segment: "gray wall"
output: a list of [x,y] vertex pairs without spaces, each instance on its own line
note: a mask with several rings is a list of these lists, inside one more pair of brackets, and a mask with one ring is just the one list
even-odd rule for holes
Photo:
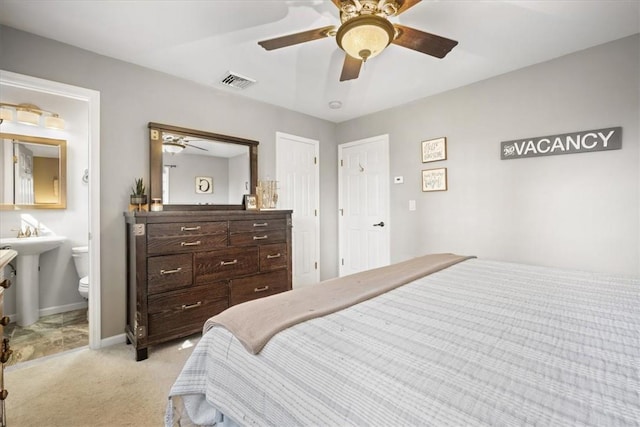
[[[431,252],[454,252],[501,260],[591,270],[640,275],[639,149],[640,37],[636,35],[395,108],[340,124],[337,128],[338,142],[344,143],[385,133],[389,133],[391,150],[390,169],[392,176],[404,175],[404,184],[391,184],[392,262]],[[500,161],[500,141],[609,127],[623,126],[622,150]],[[448,168],[449,190],[445,192],[421,193],[421,169],[444,167]],[[447,137],[448,160],[421,164],[420,141],[442,136]],[[408,211],[410,199],[417,200],[417,211]]]
[[[220,91],[99,55],[7,27],[0,27],[0,68],[5,70],[100,91],[101,100],[101,146],[100,150],[101,180],[101,258],[102,339],[123,333],[125,325],[125,291],[124,226],[123,213],[128,207],[128,195],[135,178],[149,175],[148,122],[162,123],[236,136],[259,141],[259,179],[275,175],[275,133],[280,131],[320,141],[320,178],[322,211],[320,219],[322,236],[335,236],[337,228],[335,217],[336,207],[337,180],[335,168],[337,156],[334,124],[292,111],[239,97],[226,90]],[[337,269],[335,258],[335,239],[325,239],[321,244],[322,278],[334,276]]]

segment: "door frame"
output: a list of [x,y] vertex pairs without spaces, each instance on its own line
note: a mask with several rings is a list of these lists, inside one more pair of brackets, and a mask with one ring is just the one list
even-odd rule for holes
[[89,169],[88,195],[89,210],[88,227],[89,263],[90,267],[89,278],[89,292],[91,296],[88,303],[89,311],[89,348],[94,349],[101,348],[101,318],[100,225],[100,92],[94,90],[6,71],[0,69],[0,83],[23,89],[45,93],[65,98],[69,98],[86,102],[88,114],[88,158]]
[[346,232],[344,231],[343,202],[344,193],[343,186],[343,170],[342,165],[344,149],[359,145],[368,144],[375,141],[384,141],[386,148],[386,154],[388,165],[387,172],[387,176],[385,181],[388,189],[387,194],[387,199],[385,216],[387,217],[385,224],[386,231],[388,235],[386,253],[386,258],[390,263],[391,257],[391,243],[390,239],[391,235],[390,196],[390,166],[389,143],[389,134],[382,134],[375,136],[349,142],[338,145],[338,204],[339,208],[337,213],[338,217],[338,256],[337,261],[339,278],[343,275],[343,266],[341,261],[344,257]]
[[[314,146],[314,155],[316,160],[315,177],[315,198],[314,202],[317,212],[314,225],[316,236],[316,242],[315,247],[317,267],[316,270],[316,283],[320,281],[321,260],[320,245],[321,234],[320,231],[320,215],[321,211],[320,206],[320,176],[319,172],[320,168],[319,145],[319,140],[311,139],[278,131],[276,133],[276,151],[275,156],[276,160],[275,165],[276,175],[276,179],[279,179],[280,175],[279,159],[280,145],[281,138],[285,138],[306,144],[310,144]],[[293,253],[291,255],[293,258]]]

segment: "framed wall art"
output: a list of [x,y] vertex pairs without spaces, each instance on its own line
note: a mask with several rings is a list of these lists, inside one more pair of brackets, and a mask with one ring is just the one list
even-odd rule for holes
[[258,209],[257,202],[257,198],[255,194],[248,194],[244,196],[244,201],[245,209],[248,210],[256,210]]
[[422,170],[422,192],[443,191],[447,190],[447,168],[437,168],[435,169]]
[[422,141],[422,163],[433,162],[435,161],[446,160],[447,156],[446,137],[442,137],[440,138]]

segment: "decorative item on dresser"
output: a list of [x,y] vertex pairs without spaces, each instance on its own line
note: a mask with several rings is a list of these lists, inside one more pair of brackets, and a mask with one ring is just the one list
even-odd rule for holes
[[165,211],[156,212],[139,211],[125,212],[127,245],[127,342],[135,345],[137,361],[147,359],[149,346],[189,335],[201,331],[204,323],[208,318],[236,304],[290,290],[292,286],[291,263],[291,210],[270,211],[222,210]]

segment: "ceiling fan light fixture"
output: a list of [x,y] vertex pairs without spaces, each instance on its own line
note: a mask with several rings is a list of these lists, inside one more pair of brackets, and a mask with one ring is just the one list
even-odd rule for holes
[[163,151],[172,154],[176,154],[182,152],[182,151],[185,147],[184,145],[178,142],[170,142],[166,141],[164,142],[163,143]]
[[341,25],[336,34],[336,40],[340,48],[354,58],[365,61],[380,54],[393,40],[395,36],[395,29],[392,23],[382,17],[375,15],[361,15],[347,21]]

